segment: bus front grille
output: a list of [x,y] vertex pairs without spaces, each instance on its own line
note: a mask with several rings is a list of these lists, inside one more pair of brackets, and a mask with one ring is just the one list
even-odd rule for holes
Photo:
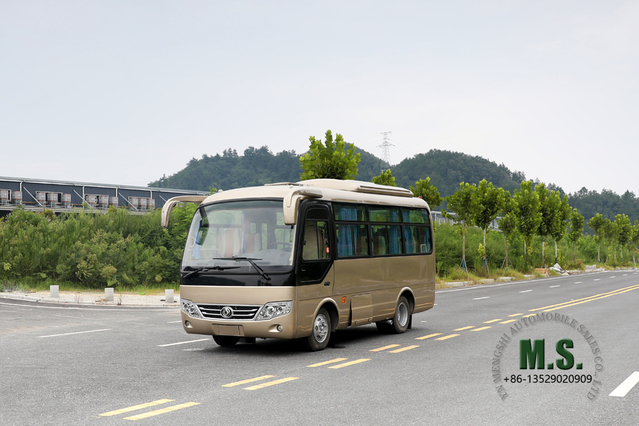
[[[254,318],[261,306],[247,305],[223,305],[201,304],[197,305],[204,317],[210,319],[221,319],[244,320],[250,320]],[[227,309],[224,308],[231,308]]]

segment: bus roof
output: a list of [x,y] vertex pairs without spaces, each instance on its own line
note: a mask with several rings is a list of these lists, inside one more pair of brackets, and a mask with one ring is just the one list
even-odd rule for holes
[[268,198],[283,199],[284,206],[284,222],[288,225],[296,224],[298,206],[301,199],[312,198],[338,202],[402,206],[407,207],[428,208],[428,204],[420,198],[414,197],[411,191],[404,188],[381,185],[369,182],[350,180],[324,179],[312,179],[293,183],[287,182],[269,184],[262,186],[241,188],[218,192],[207,197],[203,196],[195,197],[177,197],[166,203],[162,213],[162,226],[167,227],[171,208],[178,202],[199,202],[206,204],[223,201]]
[[292,183],[288,182],[264,185],[260,187],[254,187],[242,188],[219,192],[206,198],[203,203],[208,203],[238,199],[265,198],[284,198],[285,224],[295,224],[299,200],[306,198],[315,198],[329,201],[402,206],[428,208],[427,203],[420,198],[415,198],[409,189],[375,184],[370,182],[351,180],[323,179],[313,179]]

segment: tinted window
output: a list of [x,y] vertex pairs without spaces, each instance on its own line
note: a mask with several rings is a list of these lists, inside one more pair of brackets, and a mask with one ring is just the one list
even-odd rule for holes
[[368,239],[368,226],[364,225],[336,224],[337,234],[338,257],[369,256]]
[[411,223],[430,224],[430,215],[427,209],[402,209],[403,223]]
[[369,209],[371,222],[400,222],[399,208],[386,208],[370,207]]
[[376,255],[401,254],[403,252],[402,248],[401,233],[401,227],[394,225],[389,226],[385,225],[380,226],[372,226],[372,236],[373,254]]
[[406,244],[406,254],[428,253],[432,253],[432,241],[430,233],[430,227],[422,226],[404,226],[404,233]]
[[366,221],[367,219],[366,210],[365,206],[352,205],[334,204],[335,219],[341,221]]

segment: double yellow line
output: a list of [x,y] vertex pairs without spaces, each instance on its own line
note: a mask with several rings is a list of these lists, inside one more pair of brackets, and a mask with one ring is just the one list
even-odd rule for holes
[[617,295],[625,293],[630,291],[639,289],[639,284],[637,284],[632,286],[619,289],[612,291],[591,296],[566,302],[562,303],[529,310],[531,312],[539,311],[548,312],[555,310],[573,306]]

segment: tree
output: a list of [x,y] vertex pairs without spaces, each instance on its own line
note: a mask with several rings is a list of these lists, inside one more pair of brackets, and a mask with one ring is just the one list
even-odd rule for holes
[[345,144],[342,134],[337,134],[334,142],[332,132],[327,130],[325,136],[325,143],[313,136],[309,138],[311,144],[308,152],[300,157],[300,164],[303,172],[299,175],[301,180],[322,178],[343,179],[354,179],[357,174],[357,166],[361,158],[360,154],[355,154],[355,146],[352,144]]
[[503,188],[495,188],[493,184],[483,179],[479,184],[473,195],[475,199],[474,201],[475,209],[473,216],[473,221],[479,228],[483,230],[483,263],[485,270],[487,270],[486,237],[487,230],[490,225],[496,218],[503,209],[505,196]]
[[533,181],[525,181],[521,183],[520,190],[515,190],[514,199],[516,203],[516,213],[518,221],[518,230],[524,237],[524,252],[525,268],[527,269],[528,265],[527,263],[528,251],[533,237],[536,233],[541,220],[540,204],[538,194],[533,191]]
[[607,257],[606,262],[609,263],[610,259],[610,248],[614,243],[616,232],[616,228],[614,223],[608,218],[604,218],[603,223],[602,229],[603,237],[607,245],[607,254],[606,252]]
[[634,224],[632,228],[633,232],[632,231],[632,236],[631,243],[632,241],[633,259],[633,263],[636,269],[636,267],[635,252],[636,254],[638,247],[639,249],[639,220],[635,220]]
[[623,251],[628,243],[632,238],[632,226],[630,220],[626,214],[617,214],[615,218],[615,223],[617,231],[616,236],[617,242],[619,243],[621,251],[621,260],[623,263]]
[[408,188],[413,192],[413,196],[421,198],[426,201],[431,209],[433,209],[440,205],[443,200],[439,192],[435,186],[431,184],[430,177],[426,177],[425,179],[420,179],[415,183],[415,187],[411,186]]
[[600,255],[600,249],[601,241],[604,236],[604,229],[605,221],[602,214],[598,213],[588,221],[588,225],[595,233],[595,238],[598,244],[597,262],[601,262]]
[[391,186],[397,186],[396,181],[395,183],[395,178],[393,177],[390,169],[384,171],[378,176],[376,176],[372,178],[372,182],[376,184]]
[[[552,226],[551,233],[555,243],[555,264],[558,263],[558,258],[557,247],[558,243],[565,235],[567,231],[567,227],[571,212],[571,208],[568,201],[568,195],[564,195],[563,199],[558,203],[559,207],[559,210],[555,216],[555,220]],[[553,196],[560,199],[560,194],[557,190]]]
[[474,210],[475,212],[475,198],[473,195],[476,189],[476,185],[462,182],[460,184],[460,189],[451,196],[446,197],[448,208],[455,214],[451,215],[444,211],[444,216],[452,220],[457,223],[461,223],[462,227],[462,260],[461,267],[468,273],[465,254],[465,246],[466,226],[473,224]]
[[568,237],[569,241],[573,242],[574,246],[574,251],[573,262],[576,262],[576,248],[577,242],[583,233],[584,223],[584,217],[575,209],[572,210],[570,218],[570,232],[568,233]]
[[535,187],[535,192],[538,196],[540,205],[539,210],[541,214],[541,219],[536,233],[542,238],[542,266],[545,267],[545,240],[547,236],[551,234],[552,230],[560,204],[556,203],[557,199],[553,195],[555,191],[550,192],[542,182]]
[[508,260],[508,241],[510,237],[517,229],[516,203],[508,191],[504,191],[504,207],[502,211],[502,216],[498,223],[498,228],[503,232],[505,243],[505,257],[504,262],[506,271],[508,268],[509,263]]

